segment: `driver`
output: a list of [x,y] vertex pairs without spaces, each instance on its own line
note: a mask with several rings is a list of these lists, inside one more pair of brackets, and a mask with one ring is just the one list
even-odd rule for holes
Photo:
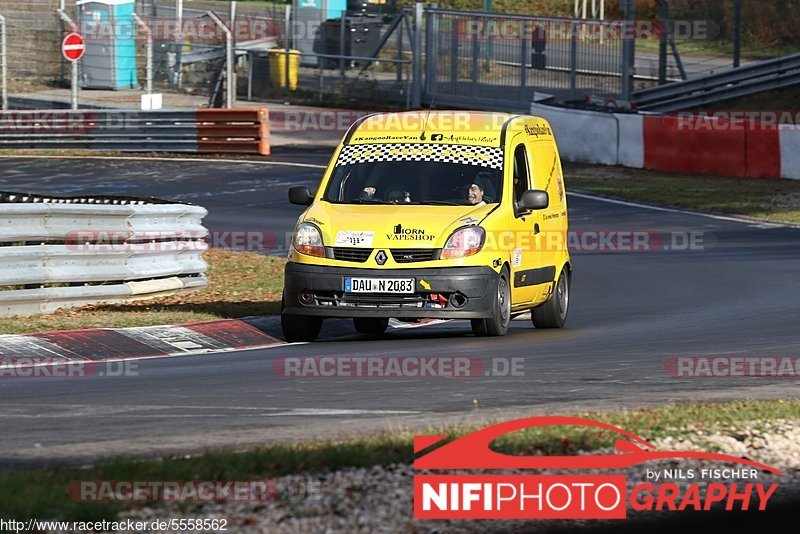
[[477,173],[472,183],[468,184],[465,196],[469,204],[476,206],[484,206],[489,202],[493,202],[493,198],[495,193],[490,174],[484,171]]
[[466,195],[466,200],[471,204],[475,206],[482,206],[486,205],[484,198],[485,191],[479,184],[472,183],[467,190]]

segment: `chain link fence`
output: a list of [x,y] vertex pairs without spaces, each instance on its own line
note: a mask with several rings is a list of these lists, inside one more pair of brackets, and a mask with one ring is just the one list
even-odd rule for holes
[[427,73],[426,90],[428,98],[450,103],[480,102],[483,106],[528,108],[536,92],[544,92],[563,100],[581,99],[586,95],[617,99],[623,96],[625,71],[624,36],[627,26],[619,21],[582,21],[567,19],[452,11],[431,9],[427,11]]
[[[667,0],[649,7],[642,15],[660,18],[666,14],[675,37],[678,59],[669,48],[665,59],[668,81],[681,79],[681,64],[688,78],[693,78],[733,67],[736,62],[735,47],[737,31],[737,5],[739,12],[740,65],[800,52],[800,35],[797,31],[800,15],[797,2],[790,0],[722,0],[711,2],[704,0]],[[637,43],[637,56],[649,58],[651,64],[657,64],[657,42]]]
[[[309,20],[282,2],[260,1],[236,2],[233,14],[230,2],[218,0],[144,0],[135,2],[136,13],[152,33],[152,82],[154,92],[191,97],[192,105],[225,105],[227,37],[208,12],[214,12],[233,33],[236,96],[240,102],[274,100],[357,108],[412,107],[417,103],[497,109],[527,109],[532,99],[550,95],[561,101],[625,102],[630,92],[661,83],[696,77],[733,66],[737,5],[741,5],[741,64],[798,51],[800,39],[795,29],[800,15],[793,0],[718,0],[638,0],[634,14],[630,0],[607,0],[603,20],[574,18],[574,1],[537,0],[495,1],[495,9],[544,13],[548,16],[457,10],[427,6],[418,22],[411,7],[375,14],[329,13],[326,20]],[[59,0],[1,0],[0,11],[6,18],[9,93],[29,96],[51,89],[68,90],[71,66],[61,56],[60,43],[70,28],[58,15]],[[119,61],[135,64],[135,74],[102,101],[99,90],[88,91],[86,59],[81,61],[82,102],[137,107],[148,77],[148,33],[140,26],[127,27],[134,44],[119,55]],[[64,8],[88,40],[104,42],[103,27],[68,0]],[[454,7],[475,9],[480,2],[454,2]],[[95,74],[114,67],[94,64]],[[298,69],[284,68],[297,59]]]

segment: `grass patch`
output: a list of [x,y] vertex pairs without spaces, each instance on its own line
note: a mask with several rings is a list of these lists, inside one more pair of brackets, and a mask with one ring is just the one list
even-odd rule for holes
[[[697,39],[695,40],[677,40],[676,44],[680,54],[714,56],[712,57],[730,56],[731,63],[728,67],[732,67],[734,46],[732,41],[716,39]],[[743,43],[741,54],[743,59],[759,60],[770,59],[785,55],[797,53],[797,47],[790,45],[778,45],[768,46]],[[660,51],[660,39],[638,39],[636,43],[636,49],[654,52]],[[673,62],[672,51],[668,47],[668,59]],[[682,57],[684,62],[692,62],[692,57]]]
[[0,334],[32,333],[42,331],[79,329],[86,328],[115,328],[148,326],[260,315],[270,315],[279,313],[285,259],[249,253],[212,249],[203,255],[209,266],[207,273],[210,285],[195,292],[124,304],[98,305],[62,310],[53,313],[22,318],[16,317],[0,318]]
[[567,163],[564,170],[568,189],[585,190],[605,196],[652,204],[665,205],[712,213],[740,215],[779,222],[800,223],[800,181],[785,179],[744,179],[703,175],[685,175],[638,169]]
[[[296,444],[276,444],[241,453],[222,451],[211,451],[192,458],[169,458],[162,461],[139,461],[119,460],[88,468],[60,468],[31,471],[7,472],[0,474],[0,500],[4,507],[4,515],[20,519],[32,517],[83,520],[112,519],[118,512],[136,505],[125,503],[80,503],[69,500],[64,489],[71,480],[244,480],[267,479],[294,473],[313,473],[348,467],[363,467],[413,462],[413,434],[444,434],[454,437],[474,431],[476,427],[460,427],[413,432],[406,431],[335,442],[308,442]],[[775,400],[771,401],[739,401],[723,403],[682,403],[647,409],[606,413],[588,412],[575,415],[612,424],[647,439],[655,439],[671,435],[680,436],[684,429],[723,430],[748,421],[787,420],[800,419],[800,400]],[[578,451],[609,447],[617,436],[609,432],[571,427],[524,430],[508,435],[496,443],[495,449],[511,454],[572,454]]]

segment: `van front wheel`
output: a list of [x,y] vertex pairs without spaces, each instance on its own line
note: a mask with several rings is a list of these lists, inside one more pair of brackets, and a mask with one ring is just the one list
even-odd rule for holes
[[502,336],[507,333],[511,317],[511,296],[508,271],[504,268],[501,272],[498,279],[493,306],[493,314],[491,318],[483,319],[473,319],[471,322],[473,332],[476,336],[483,337],[489,337]]
[[566,267],[562,271],[556,284],[554,292],[550,299],[544,304],[532,310],[531,315],[533,325],[538,329],[557,328],[562,328],[565,326],[569,307],[569,303],[571,284],[571,277]]
[[376,335],[384,333],[388,327],[389,318],[361,318],[354,318],[353,321],[356,331],[362,334]]
[[281,325],[285,340],[291,343],[296,342],[313,342],[318,337],[321,330],[323,318],[321,317],[281,314]]

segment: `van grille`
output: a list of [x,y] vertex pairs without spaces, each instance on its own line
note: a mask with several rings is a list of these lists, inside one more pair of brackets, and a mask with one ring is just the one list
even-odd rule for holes
[[396,263],[406,263],[432,261],[437,258],[438,249],[391,249],[391,253],[393,258]]
[[339,301],[340,306],[370,307],[383,308],[422,308],[426,301],[426,297],[419,295],[401,295],[379,294],[375,295],[365,294],[346,294]]
[[357,262],[362,263],[367,261],[371,254],[373,249],[364,248],[333,247],[333,255],[334,259],[344,261]]

